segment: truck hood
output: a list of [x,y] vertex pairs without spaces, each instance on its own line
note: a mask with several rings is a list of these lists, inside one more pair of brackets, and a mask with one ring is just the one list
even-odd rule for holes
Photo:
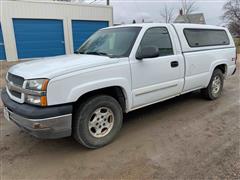
[[75,54],[71,54],[73,55],[65,55],[46,58],[40,58],[42,59],[27,61],[29,62],[20,63],[10,68],[9,71],[10,73],[23,77],[24,79],[45,78],[51,79],[52,78],[57,76],[66,74],[72,72],[95,67],[119,62],[117,58],[110,58],[105,56],[87,55]]

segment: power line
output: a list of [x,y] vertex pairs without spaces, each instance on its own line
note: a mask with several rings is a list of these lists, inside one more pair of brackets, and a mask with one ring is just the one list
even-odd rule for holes
[[[98,1],[103,1],[101,0],[94,0],[91,2],[87,4],[92,4]],[[110,3],[110,0],[107,0],[107,5],[111,4]]]
[[95,2],[99,0],[93,0],[93,1],[88,4],[91,4]]

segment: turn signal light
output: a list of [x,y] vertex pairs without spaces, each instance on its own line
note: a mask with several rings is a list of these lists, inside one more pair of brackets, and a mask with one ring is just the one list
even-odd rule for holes
[[41,106],[43,107],[47,106],[47,100],[46,96],[41,96]]

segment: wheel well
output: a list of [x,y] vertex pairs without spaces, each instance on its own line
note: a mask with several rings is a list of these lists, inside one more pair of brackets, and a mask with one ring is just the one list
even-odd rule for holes
[[215,69],[220,69],[224,75],[225,75],[225,74],[227,70],[227,65],[226,64],[223,64],[216,66]]
[[81,96],[75,103],[76,105],[80,104],[80,103],[85,101],[91,97],[99,95],[108,95],[114,98],[118,101],[122,108],[123,112],[127,111],[126,110],[126,105],[125,96],[121,87],[117,86],[111,86],[113,87],[109,87],[96,90],[89,92]]

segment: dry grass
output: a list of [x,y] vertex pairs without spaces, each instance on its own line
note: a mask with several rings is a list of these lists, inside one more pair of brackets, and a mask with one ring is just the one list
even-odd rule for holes
[[237,48],[237,52],[240,53],[240,38],[235,38],[234,40]]

